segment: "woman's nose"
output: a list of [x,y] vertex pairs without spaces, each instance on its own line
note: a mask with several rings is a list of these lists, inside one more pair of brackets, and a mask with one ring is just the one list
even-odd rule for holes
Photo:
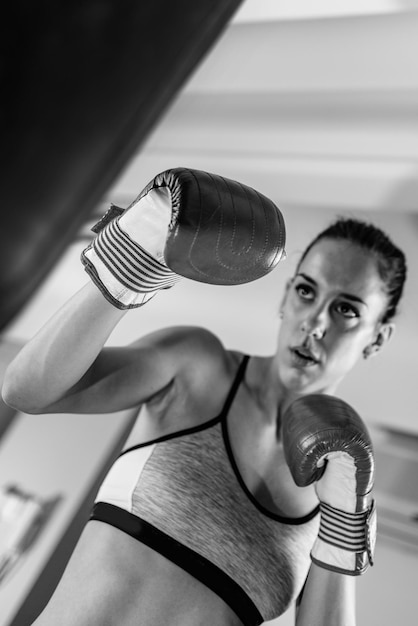
[[303,320],[301,327],[302,332],[303,332],[315,339],[320,340],[325,336],[327,328],[326,320],[324,314],[318,314],[320,315],[311,316]]

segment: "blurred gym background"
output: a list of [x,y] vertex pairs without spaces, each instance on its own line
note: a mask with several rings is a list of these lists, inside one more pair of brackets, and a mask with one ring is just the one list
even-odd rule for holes
[[[379,531],[375,567],[358,581],[358,622],[388,626],[394,623],[413,624],[417,608],[415,587],[418,564],[418,404],[416,395],[418,334],[418,0],[247,0],[231,3],[210,22],[210,12],[188,22],[191,34],[201,18],[209,25],[203,40],[196,37],[191,51],[183,50],[183,65],[174,79],[163,62],[158,89],[137,107],[135,118],[121,103],[140,94],[125,92],[125,84],[107,83],[109,100],[119,93],[120,126],[106,125],[106,99],[86,100],[92,127],[100,117],[102,124],[90,140],[97,152],[85,153],[81,134],[89,132],[88,125],[80,129],[80,153],[75,142],[71,147],[72,175],[89,183],[72,195],[71,179],[66,172],[70,158],[67,144],[57,139],[54,148],[64,176],[55,175],[50,152],[44,167],[51,167],[53,194],[45,193],[48,177],[29,180],[18,171],[11,172],[7,189],[16,190],[3,207],[3,235],[11,248],[15,240],[24,247],[17,230],[26,229],[27,242],[37,241],[36,255],[22,264],[20,301],[8,283],[0,298],[4,317],[0,347],[0,376],[15,353],[87,279],[78,256],[93,236],[90,229],[111,203],[126,207],[154,175],[170,167],[183,166],[215,172],[253,186],[274,200],[284,213],[287,229],[287,259],[263,280],[237,287],[215,287],[184,280],[139,311],[128,314],[111,337],[110,344],[127,343],[139,335],[166,325],[191,324],[209,327],[230,347],[264,355],[273,351],[279,322],[277,314],[283,288],[307,242],[337,216],[357,216],[381,226],[404,250],[409,260],[409,277],[393,340],[379,358],[360,364],[340,388],[340,395],[353,405],[373,430],[377,459],[376,493],[379,510]],[[8,571],[1,559],[7,549],[5,537],[0,541],[0,626],[28,626],[50,596],[86,519],[94,491],[130,429],[134,415],[130,412],[108,415],[25,415],[0,405],[0,504],[28,502],[43,512],[42,522]],[[146,81],[145,62],[153,66],[155,47],[163,48],[168,38],[162,28],[160,41],[149,41],[143,57],[131,58],[128,80]],[[36,207],[45,196],[54,222],[53,198],[68,221],[36,227]],[[35,137],[21,139],[36,168],[42,165],[42,154],[33,149],[42,134],[42,126]],[[2,263],[2,275],[15,272],[16,253]],[[56,130],[68,126],[68,117],[56,110]],[[294,622],[291,611],[273,624],[286,626]],[[107,37],[109,59],[121,42]],[[94,2],[89,21],[104,19]],[[90,160],[105,154],[101,169],[94,170]],[[181,25],[188,2],[172,3],[182,5],[176,18]],[[160,20],[165,23],[164,2],[159,2]],[[26,191],[24,213],[17,199]],[[71,75],[68,82],[67,98],[71,98]]]

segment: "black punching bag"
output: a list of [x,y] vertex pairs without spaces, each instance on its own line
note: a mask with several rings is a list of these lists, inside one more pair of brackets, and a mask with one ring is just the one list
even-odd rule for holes
[[85,0],[78,2],[55,0],[18,0],[2,11],[0,53],[1,100],[0,105],[0,193],[1,211],[0,234],[0,330],[6,326],[25,303],[74,237],[86,217],[136,151],[183,83],[214,43],[238,6],[241,0]]

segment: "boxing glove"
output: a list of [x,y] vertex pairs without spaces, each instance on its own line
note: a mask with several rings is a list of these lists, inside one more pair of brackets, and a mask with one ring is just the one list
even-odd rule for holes
[[297,398],[285,412],[282,421],[282,431],[284,455],[296,485],[303,487],[316,482],[316,490],[320,503],[321,515],[319,533],[311,552],[311,560],[321,567],[344,574],[360,575],[372,564],[376,535],[376,511],[374,502],[369,502],[373,485],[374,463],[372,444],[367,428],[359,416],[347,403],[336,397],[320,394],[315,394]]
[[162,172],[153,179],[125,211],[113,205],[93,229],[98,235],[82,253],[81,258],[87,272],[109,301],[119,308],[123,309],[141,306],[159,290],[171,287],[182,277],[218,285],[236,285],[256,280],[271,271],[284,255],[285,226],[282,214],[273,202],[252,188],[232,180],[202,171],[183,168],[175,168]]

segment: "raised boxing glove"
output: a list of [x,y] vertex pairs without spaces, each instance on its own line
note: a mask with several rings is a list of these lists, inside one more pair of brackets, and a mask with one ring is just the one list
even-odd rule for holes
[[320,394],[312,394],[300,398],[293,402],[284,414],[282,421],[282,433],[285,458],[296,484],[303,487],[316,482],[316,490],[320,503],[321,515],[319,533],[311,552],[311,558],[314,563],[329,570],[352,575],[360,575],[372,564],[376,535],[376,512],[374,502],[369,502],[373,485],[374,463],[372,444],[367,428],[359,416],[347,403],[336,397]]
[[126,210],[113,206],[93,229],[98,235],[82,253],[81,258],[86,270],[108,300],[121,309],[140,307],[159,290],[171,287],[183,276],[200,282],[222,285],[236,285],[256,280],[271,271],[284,255],[285,237],[285,225],[281,212],[271,200],[250,187],[229,179],[202,171],[183,168],[176,168],[162,172],[153,179]]

